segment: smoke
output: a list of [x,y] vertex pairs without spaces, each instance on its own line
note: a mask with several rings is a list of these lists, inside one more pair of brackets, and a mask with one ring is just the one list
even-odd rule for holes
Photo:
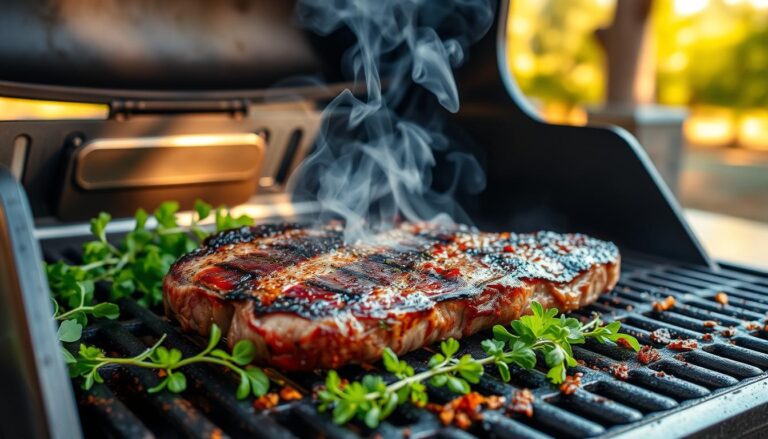
[[[341,217],[345,223],[345,240],[349,242],[365,238],[370,231],[387,229],[400,219],[412,221],[468,222],[468,218],[453,198],[457,191],[475,192],[484,188],[486,178],[473,155],[455,149],[443,132],[443,113],[436,104],[451,112],[459,110],[459,97],[452,70],[464,62],[468,46],[487,32],[493,21],[493,8],[488,0],[298,0],[297,13],[301,25],[324,36],[347,26],[357,41],[343,56],[343,66],[365,96],[360,98],[347,89],[325,107],[316,149],[296,170],[289,183],[294,195],[317,199],[322,209],[321,221]],[[441,152],[446,166],[451,166],[452,180],[438,190],[433,187],[433,168],[436,163],[435,152]]]

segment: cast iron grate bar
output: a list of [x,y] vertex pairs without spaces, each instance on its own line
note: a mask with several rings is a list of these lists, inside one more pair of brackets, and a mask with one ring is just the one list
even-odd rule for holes
[[[423,408],[402,406],[374,432],[356,421],[345,427],[333,425],[329,415],[317,413],[309,395],[324,379],[320,373],[271,374],[301,391],[304,400],[280,403],[277,407],[261,412],[253,407],[253,400],[239,401],[235,399],[236,378],[228,372],[206,365],[188,366],[184,371],[191,383],[180,396],[164,392],[150,395],[144,389],[158,383],[154,371],[114,368],[105,373],[105,384],[76,392],[87,435],[123,438],[154,437],[323,437],[330,438],[375,437],[491,437],[504,438],[591,437],[614,436],[742,383],[766,378],[768,366],[768,334],[761,328],[768,308],[768,277],[728,270],[713,271],[705,267],[677,264],[642,255],[625,255],[621,282],[614,291],[600,298],[597,303],[573,314],[586,319],[594,312],[601,312],[606,320],[622,320],[624,329],[658,350],[662,358],[645,366],[631,352],[593,342],[574,348],[583,387],[568,397],[549,384],[542,372],[512,368],[512,382],[504,383],[491,365],[475,389],[482,393],[512,397],[519,389],[528,388],[535,394],[533,417],[493,409],[467,431],[443,425],[435,414]],[[84,332],[85,341],[115,354],[134,355],[166,333],[166,346],[174,346],[187,355],[200,351],[206,341],[181,332],[175,324],[125,298],[120,303],[122,313],[120,322],[97,322]],[[700,347],[688,352],[674,350],[652,333],[659,329],[667,329],[673,338],[695,339]],[[79,256],[71,242],[62,241],[58,246],[44,246],[47,261],[64,259],[76,262]],[[462,353],[483,354],[478,342],[489,336],[488,331],[462,340]],[[431,353],[429,348],[405,356],[415,368],[424,368]],[[652,304],[670,295],[676,298],[676,307],[664,312],[654,312]],[[345,367],[338,373],[352,380],[367,372],[355,367]],[[443,389],[430,389],[432,401],[443,402],[453,397]],[[721,291],[729,296],[728,306],[718,303],[714,296]],[[760,329],[749,324],[758,321]]]

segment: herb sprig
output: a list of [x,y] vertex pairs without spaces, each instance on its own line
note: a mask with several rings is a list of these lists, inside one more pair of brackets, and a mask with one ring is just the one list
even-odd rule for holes
[[113,301],[125,297],[134,297],[139,304],[147,307],[156,306],[162,302],[162,281],[174,261],[180,256],[198,247],[209,234],[200,224],[212,216],[216,231],[253,224],[253,219],[247,216],[235,216],[225,207],[214,208],[201,200],[196,200],[190,226],[179,226],[177,218],[179,203],[170,201],[162,203],[154,212],[157,228],[147,229],[149,214],[141,208],[135,213],[135,227],[116,246],[107,240],[106,230],[112,216],[103,212],[90,221],[90,231],[96,239],[83,244],[83,265],[71,265],[61,261],[45,266],[55,310],[54,319],[60,322],[58,336],[61,341],[72,342],[79,340],[88,322],[87,315],[112,319],[119,317],[119,308],[112,302],[96,303],[94,299],[94,284],[103,281],[110,285],[109,299]]
[[187,378],[179,369],[195,363],[207,363],[225,367],[238,374],[240,379],[236,394],[237,399],[243,399],[252,394],[257,397],[264,395],[269,390],[269,379],[260,368],[250,365],[255,356],[256,350],[252,342],[245,340],[237,342],[230,353],[216,347],[221,339],[221,331],[215,323],[211,328],[208,344],[204,350],[194,356],[183,358],[181,351],[175,348],[169,349],[161,346],[166,337],[164,335],[152,346],[137,356],[128,358],[117,358],[105,356],[104,352],[97,347],[81,344],[77,357],[65,350],[65,359],[69,367],[70,377],[83,377],[82,387],[87,390],[97,383],[104,383],[98,370],[109,365],[118,365],[162,370],[164,378],[159,384],[149,389],[148,393],[155,393],[165,389],[175,393],[183,392],[187,387]]
[[88,324],[88,316],[99,318],[105,318],[113,320],[119,317],[120,311],[118,306],[114,303],[106,302],[90,305],[86,305],[87,298],[93,296],[94,284],[90,281],[78,281],[76,284],[79,300],[78,305],[67,311],[63,311],[56,299],[52,298],[54,306],[54,320],[59,321],[60,323],[57,334],[59,340],[65,342],[75,342],[81,338],[83,328]]
[[593,339],[600,343],[615,343],[621,340],[636,351],[640,348],[638,341],[628,334],[619,333],[620,322],[615,321],[603,326],[598,316],[584,325],[577,319],[559,315],[556,309],[545,310],[541,304],[535,301],[531,304],[532,314],[511,322],[509,329],[500,325],[493,327],[493,338],[482,341],[485,357],[475,358],[468,354],[457,356],[460,343],[452,338],[440,343],[440,351],[431,357],[426,370],[418,373],[409,365],[388,348],[383,352],[383,367],[396,377],[396,381],[387,384],[380,375],[366,375],[359,381],[344,383],[335,371],[329,371],[326,379],[325,388],[318,393],[320,411],[332,410],[334,423],[344,424],[354,418],[361,420],[370,428],[375,428],[384,419],[388,417],[397,406],[409,402],[422,407],[428,400],[425,382],[434,387],[446,387],[454,393],[465,394],[470,391],[470,384],[478,383],[487,364],[494,364],[505,383],[511,379],[509,366],[513,364],[526,369],[533,369],[537,363],[537,352],[541,353],[548,368],[547,378],[554,384],[562,383],[566,377],[566,368],[578,364],[573,356],[572,345],[585,343],[586,339]]
[[[226,207],[214,208],[209,204],[197,199],[194,206],[195,213],[189,226],[179,226],[177,218],[180,203],[171,201],[162,203],[154,212],[157,228],[147,229],[148,213],[140,208],[135,215],[135,227],[116,246],[107,240],[106,229],[112,218],[109,214],[103,212],[90,221],[90,231],[96,239],[83,244],[83,265],[69,265],[62,261],[46,266],[49,283],[53,296],[70,307],[78,306],[79,298],[78,282],[88,281],[93,283],[105,281],[110,283],[110,299],[114,300],[124,297],[134,297],[140,305],[151,307],[160,304],[162,300],[162,281],[174,261],[182,255],[198,247],[209,233],[199,224],[213,214],[216,231],[253,224],[253,219],[246,216],[234,217]],[[91,305],[94,298],[91,291],[86,297],[83,305]]]

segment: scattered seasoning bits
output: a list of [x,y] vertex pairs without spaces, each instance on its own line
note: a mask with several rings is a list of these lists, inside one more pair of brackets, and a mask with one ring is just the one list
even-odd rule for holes
[[717,326],[718,326],[718,322],[713,320],[707,320],[703,322],[703,326],[706,328],[713,328]]
[[712,341],[713,339],[713,338],[712,334],[706,333],[708,334],[703,334],[701,337],[702,340],[707,341]]
[[674,350],[689,351],[698,348],[698,344],[696,340],[690,339],[684,340],[676,340],[669,343],[667,347]]
[[658,350],[650,346],[646,345],[647,346],[643,346],[637,354],[637,358],[639,362],[645,365],[650,364],[650,363],[661,359],[661,355]]
[[302,399],[302,394],[294,388],[290,386],[284,386],[279,393],[280,399],[287,401],[297,400]]
[[728,338],[733,337],[736,333],[736,328],[734,327],[730,327],[724,329],[719,332],[723,337],[727,337]]
[[566,395],[570,395],[576,392],[581,385],[581,377],[584,375],[580,372],[573,375],[567,375],[565,381],[561,384],[560,388],[560,392]]
[[661,371],[657,371],[655,375],[658,377],[663,378],[667,376],[667,374],[663,371],[659,370]]
[[270,409],[274,407],[278,404],[279,400],[279,395],[274,392],[270,392],[256,399],[253,403],[253,407],[258,410],[265,410]]
[[626,363],[619,363],[617,364],[613,364],[610,368],[611,372],[615,378],[622,380],[627,380],[629,377],[629,369]]
[[761,328],[761,324],[757,322],[753,321],[749,321],[751,322],[746,322],[744,325],[746,330],[747,329],[749,331],[753,331],[757,330]]
[[725,293],[721,291],[722,292],[718,292],[714,297],[714,300],[718,303],[724,306],[728,304],[728,295]]
[[621,347],[625,349],[634,350],[634,349],[631,345],[627,340],[623,338],[620,338],[616,340],[616,344]]
[[670,342],[672,337],[670,331],[666,328],[658,328],[649,334],[651,340],[655,343],[662,344],[666,344]]
[[504,401],[504,397],[494,396],[486,397],[476,392],[472,392],[456,398],[443,405],[432,403],[428,403],[425,407],[429,410],[437,413],[438,417],[444,425],[448,425],[452,424],[462,429],[466,429],[470,427],[474,421],[482,420],[482,414],[480,410],[483,406],[491,409],[495,409],[501,407]]
[[663,312],[668,310],[674,307],[676,303],[675,297],[671,296],[667,296],[662,302],[654,301],[652,305],[654,311],[659,312]]
[[518,413],[523,414],[529,418],[533,416],[533,403],[535,398],[532,392],[528,389],[521,389],[523,390],[516,391],[512,397],[511,402],[507,408],[507,411],[513,413]]

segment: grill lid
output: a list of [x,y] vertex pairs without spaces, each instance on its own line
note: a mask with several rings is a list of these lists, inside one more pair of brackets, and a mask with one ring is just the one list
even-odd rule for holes
[[0,61],[0,93],[11,96],[67,99],[109,102],[116,97],[159,97],[155,93],[162,92],[166,98],[182,90],[184,94],[231,95],[233,91],[266,89],[287,78],[302,75],[322,75],[327,82],[339,80],[339,51],[313,40],[311,33],[306,33],[294,22],[294,5],[291,1],[231,0],[214,2],[177,0],[126,2],[23,0],[12,0],[3,4],[3,13],[0,17]]

